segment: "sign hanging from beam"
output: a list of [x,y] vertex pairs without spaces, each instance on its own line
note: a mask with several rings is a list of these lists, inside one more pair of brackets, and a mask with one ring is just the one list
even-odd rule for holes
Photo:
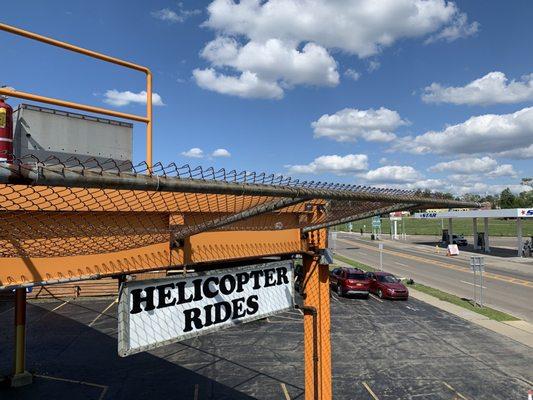
[[120,356],[126,356],[215,331],[242,323],[253,321],[292,308],[294,303],[293,278],[293,261],[280,261],[237,268],[197,273],[151,280],[124,282],[121,289],[118,311],[118,352]]

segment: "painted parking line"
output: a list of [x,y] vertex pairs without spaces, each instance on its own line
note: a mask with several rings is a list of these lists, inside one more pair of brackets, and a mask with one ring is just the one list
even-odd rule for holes
[[52,312],[53,312],[59,309],[65,305],[69,303],[69,301],[64,301],[63,303],[57,306],[51,310],[49,311]]
[[[301,322],[302,321],[304,321],[300,318],[294,318],[280,315],[276,315],[272,317],[283,319],[286,320]],[[267,318],[268,322],[276,322],[268,319],[270,318]]]
[[337,294],[332,293],[332,294],[331,298],[337,303],[341,303],[337,296],[335,295]]
[[445,381],[441,382],[449,389],[455,393],[459,398],[465,400],[469,400],[469,399],[460,393],[454,388],[446,382]]
[[88,326],[91,327],[92,327],[94,323],[112,307],[118,301],[114,300],[113,301],[113,302],[107,306],[104,310],[95,317]]
[[285,399],[286,400],[291,400],[290,397],[290,396],[286,387],[285,383],[280,383],[280,385],[282,389]]
[[[461,280],[460,282],[468,285],[473,286],[480,287],[480,285],[476,284],[475,286],[472,282],[469,282]],[[483,289],[487,289],[487,287],[485,286],[481,286]]]
[[[469,267],[463,267],[442,262],[430,259],[420,256],[411,255],[388,249],[383,249],[382,252],[393,255],[397,257],[418,261],[429,264],[466,273],[470,275],[471,271]],[[485,272],[484,277],[502,281],[522,286],[533,287],[533,282],[521,279],[513,278],[489,272]],[[356,245],[370,249],[376,252],[381,251],[376,247],[343,239],[336,239],[339,241],[354,245]]]
[[42,320],[52,313],[58,310],[67,304],[69,304],[69,301],[64,301],[64,302],[60,304],[52,309],[46,312],[42,315],[41,316],[30,321],[28,324],[33,324]]
[[107,392],[109,387],[105,385],[98,384],[89,382],[75,380],[64,378],[45,375],[42,375],[36,374],[33,376],[40,378],[58,381],[71,383],[83,385],[98,388],[102,390],[98,400],[102,400],[105,396]]
[[384,302],[383,300],[371,293],[370,292],[370,297],[374,299],[375,300],[379,301],[380,302]]
[[376,394],[375,394],[367,383],[363,381],[362,384],[363,386],[374,400],[379,400],[379,399]]
[[15,309],[13,308],[15,307],[12,307],[8,309],[1,312],[0,311],[0,315],[2,315]]

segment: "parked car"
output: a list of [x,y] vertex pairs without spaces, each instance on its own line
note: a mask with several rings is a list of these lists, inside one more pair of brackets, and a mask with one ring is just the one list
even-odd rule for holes
[[330,273],[330,283],[339,296],[344,296],[349,294],[360,295],[368,298],[370,281],[364,271],[356,268],[348,268],[342,267],[333,269]]
[[407,287],[397,278],[393,274],[379,271],[380,272],[374,272],[366,273],[370,281],[370,292],[376,294],[380,298],[398,299],[407,300],[409,295]]
[[466,240],[462,234],[460,235],[453,234],[452,237],[452,241],[450,242],[449,234],[447,229],[443,230],[442,237],[441,241],[442,245],[446,246],[449,244],[456,244],[459,246],[467,246],[468,244],[467,240]]
[[456,244],[459,246],[467,246],[468,244],[467,240],[462,236],[464,235],[454,235],[456,234],[452,235],[452,244]]

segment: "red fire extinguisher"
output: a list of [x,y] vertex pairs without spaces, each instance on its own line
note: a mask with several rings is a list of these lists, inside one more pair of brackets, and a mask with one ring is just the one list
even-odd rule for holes
[[0,96],[0,162],[7,162],[11,163],[13,160],[13,111],[12,107],[5,102],[5,97]]

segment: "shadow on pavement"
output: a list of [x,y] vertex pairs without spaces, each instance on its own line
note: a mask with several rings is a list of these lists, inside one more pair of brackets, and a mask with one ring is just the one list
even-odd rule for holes
[[[109,316],[101,317],[95,327],[89,327],[88,323],[98,315],[98,309],[102,310],[108,301],[77,307],[76,303],[66,305],[56,312],[50,313],[51,309],[61,303],[28,304],[27,370],[36,374],[34,384],[16,389],[0,387],[1,400],[16,399],[91,399],[156,399],[161,398],[184,399],[224,399],[247,400],[257,398],[254,394],[275,386],[275,390],[282,394],[280,383],[274,378],[228,360],[213,348],[213,352],[195,349],[194,342],[186,344],[178,343],[161,348],[151,353],[142,353],[123,358],[117,356],[116,320],[112,311],[108,311]],[[3,307],[4,313],[0,314],[0,355],[0,375],[8,374],[11,369],[13,336],[12,313],[7,307]],[[296,399],[303,391],[296,386],[287,384],[287,389]],[[59,310],[63,313],[73,312],[72,318],[59,314]]]

